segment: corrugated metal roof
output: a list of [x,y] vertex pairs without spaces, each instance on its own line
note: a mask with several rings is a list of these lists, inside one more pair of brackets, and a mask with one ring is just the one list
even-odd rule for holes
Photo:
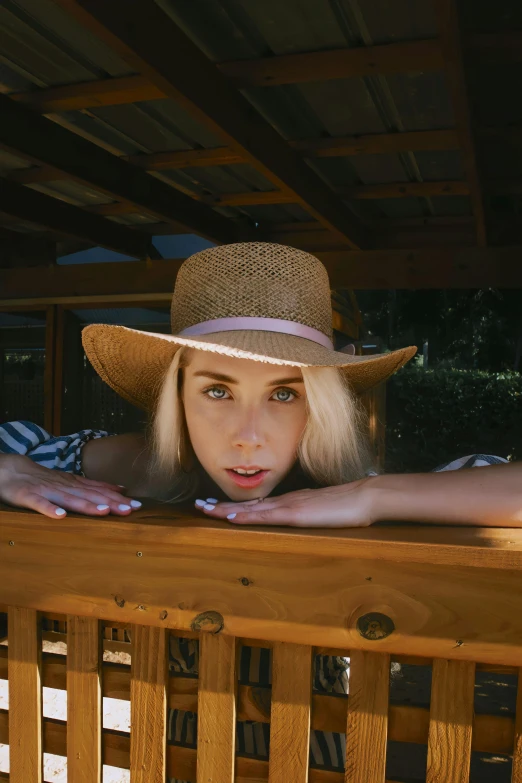
[[[197,0],[155,0],[214,62],[432,38],[437,36],[432,0],[285,0]],[[452,127],[455,123],[443,72],[411,72],[244,90],[243,94],[287,140]],[[125,62],[51,0],[5,0],[0,5],[0,80],[8,92],[133,74]],[[165,99],[57,113],[61,121],[116,153],[125,155],[221,146],[222,140],[172,100]],[[309,164],[333,188],[360,183],[364,184],[435,180],[458,180],[464,176],[459,152],[412,152],[395,154],[312,159]],[[161,171],[154,174],[163,181],[202,197],[230,193],[273,190],[275,185],[246,163],[226,166]],[[470,200],[464,196],[388,199],[348,202],[353,211],[362,217],[410,217],[432,214],[470,214]],[[484,122],[522,122],[522,103],[511,100],[507,107],[507,87],[501,85],[494,71],[484,80],[487,108],[478,107]],[[228,216],[247,215],[260,222],[291,222],[311,219],[309,213],[293,204],[217,209]],[[94,189],[63,181],[34,187],[78,205],[102,204],[112,200]],[[117,222],[131,226],[149,223],[155,219],[144,213],[113,218]],[[0,153],[0,173],[28,165],[23,160]],[[478,13],[486,18],[487,0],[480,0]]]

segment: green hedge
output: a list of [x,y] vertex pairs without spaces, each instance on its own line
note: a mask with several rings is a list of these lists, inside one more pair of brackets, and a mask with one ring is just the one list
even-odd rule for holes
[[388,472],[428,471],[449,460],[474,453],[492,454],[515,460],[522,458],[522,376],[518,373],[490,373],[482,371],[449,369],[429,370],[413,367],[401,371],[387,383],[387,399],[386,468]]

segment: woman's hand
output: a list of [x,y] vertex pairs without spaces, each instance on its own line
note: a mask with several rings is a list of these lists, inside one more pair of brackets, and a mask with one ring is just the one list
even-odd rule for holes
[[66,509],[88,515],[100,517],[111,513],[126,517],[134,509],[142,505],[137,501],[129,501],[119,486],[40,466],[24,455],[0,454],[0,501],[19,507],[28,508],[54,519],[65,516]]
[[331,528],[344,527],[367,527],[375,521],[373,512],[372,493],[368,490],[373,478],[369,477],[342,485],[318,489],[304,489],[261,501],[208,503],[204,499],[196,501],[196,507],[210,517],[227,520],[235,524],[282,525],[286,526]]

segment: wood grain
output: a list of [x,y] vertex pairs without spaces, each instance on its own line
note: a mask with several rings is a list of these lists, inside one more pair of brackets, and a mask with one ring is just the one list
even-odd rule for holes
[[100,783],[102,774],[101,740],[102,720],[102,705],[100,671],[102,657],[101,652],[101,639],[98,619],[70,615],[67,619],[67,766],[68,780],[72,783]]
[[32,609],[10,606],[8,612],[8,630],[9,715],[10,777],[11,783],[42,783],[43,777],[42,733],[42,689],[40,668],[41,660],[41,643],[37,613]]
[[387,739],[389,692],[390,657],[385,653],[355,651],[351,653],[350,679],[346,736],[346,764],[345,779],[347,783],[385,783],[386,745]]
[[428,743],[428,757],[426,783],[467,783],[469,778],[474,700],[475,664],[465,661],[455,661],[436,659],[433,663],[433,674],[431,696],[430,723]]
[[138,625],[133,625],[132,630],[131,699],[131,731],[130,754],[131,783],[164,783],[166,774],[166,740],[167,734],[166,719],[167,715],[166,694],[168,675],[168,643],[166,630]]
[[305,645],[288,644],[283,642],[275,644],[273,648],[272,675],[272,698],[270,735],[269,783],[307,783],[309,776],[309,757],[312,686],[312,647]]
[[236,653],[237,641],[234,637],[203,632],[200,638],[199,682],[198,703],[198,744],[197,783],[233,783],[235,770],[236,710],[237,675],[236,670]]

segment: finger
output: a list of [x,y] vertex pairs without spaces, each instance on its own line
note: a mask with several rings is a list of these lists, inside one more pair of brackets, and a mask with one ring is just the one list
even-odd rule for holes
[[125,485],[121,485],[115,484],[108,482],[99,481],[91,479],[81,476],[75,476],[76,479],[83,484],[95,487],[108,488],[120,493],[125,491]]
[[66,516],[66,510],[43,497],[42,496],[32,492],[27,492],[23,498],[23,507],[33,510],[46,516],[54,519],[61,518]]
[[130,501],[128,497],[112,490],[103,490],[103,488],[93,488],[91,489],[79,487],[72,485],[63,488],[64,491],[86,499],[96,503],[108,503],[117,507],[121,504],[124,505],[128,505]]
[[42,493],[47,499],[63,508],[75,511],[84,514],[99,516],[105,516],[110,513],[122,516],[126,516],[130,514],[133,509],[129,503],[122,504],[105,498],[87,498],[65,490],[47,490],[43,489]]
[[248,502],[242,503],[218,503],[217,505],[211,504],[202,505],[196,501],[195,504],[197,510],[202,511],[207,515],[216,518],[225,519],[231,514],[236,514],[242,511],[248,511],[253,508],[257,510],[265,510],[277,507],[276,503],[269,501],[265,501],[252,505]]
[[237,513],[235,516],[230,515],[226,518],[233,524],[243,524],[274,525],[297,526],[303,523],[299,523],[296,511],[288,507],[282,507],[256,511],[246,511]]

